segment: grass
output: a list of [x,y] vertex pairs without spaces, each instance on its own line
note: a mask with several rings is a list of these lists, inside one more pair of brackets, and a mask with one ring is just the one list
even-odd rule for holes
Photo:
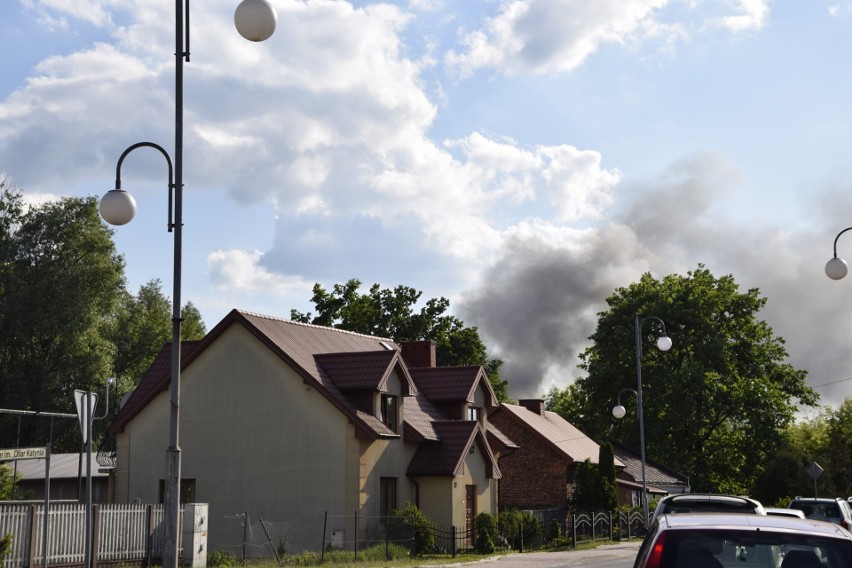
[[[356,561],[354,551],[328,550],[322,558],[318,552],[307,552],[297,555],[288,555],[282,558],[280,563],[270,559],[245,562],[252,568],[274,568],[326,566],[333,568],[412,568],[473,563],[486,559],[507,554],[504,551],[489,555],[473,554],[459,554],[454,557],[447,554],[422,555],[417,557],[410,557],[406,548],[391,544],[386,551],[385,546],[381,545],[360,551]],[[219,551],[215,551],[208,555],[208,568],[226,568],[244,566],[241,559]],[[605,544],[611,544],[613,541],[582,542],[577,546],[576,550],[589,550]],[[567,543],[562,546],[537,551],[554,551],[575,550],[573,546]],[[509,552],[508,554],[517,554],[517,552]]]

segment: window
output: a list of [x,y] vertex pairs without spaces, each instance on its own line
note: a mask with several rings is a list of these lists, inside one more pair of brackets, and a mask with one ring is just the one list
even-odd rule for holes
[[389,515],[393,510],[397,509],[397,478],[382,477],[380,480],[380,510],[382,515],[385,516]]
[[[193,503],[196,502],[196,479],[181,479],[180,484],[180,495],[179,504]],[[165,481],[161,478],[159,481],[159,503],[164,503],[165,485]]]
[[398,408],[397,397],[390,395],[381,395],[381,420],[387,427],[395,433],[397,432],[398,414]]
[[468,420],[476,421],[479,422],[481,415],[481,409],[477,407],[468,407]]

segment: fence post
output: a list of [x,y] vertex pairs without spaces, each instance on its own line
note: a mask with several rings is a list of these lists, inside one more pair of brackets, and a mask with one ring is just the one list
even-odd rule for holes
[[98,553],[100,541],[99,535],[101,508],[99,504],[92,505],[92,517],[91,550],[91,564],[93,568],[98,566]]
[[358,510],[356,510],[354,517],[355,522],[354,549],[355,554],[354,556],[356,562],[358,559]]
[[573,548],[577,548],[577,530],[576,513],[572,513],[572,534]]
[[456,526],[452,524],[451,529],[451,545],[452,557],[455,558],[456,554],[457,545],[457,541]]
[[29,514],[30,525],[29,528],[29,548],[28,553],[27,566],[31,567],[35,566],[34,562],[35,554],[36,532],[36,505],[30,505]]
[[520,521],[520,527],[519,531],[520,537],[520,543],[519,552],[523,553],[524,551],[524,528],[523,517]]
[[322,537],[321,561],[321,562],[324,561],[325,545],[325,537],[327,529],[327,511],[325,511],[324,514],[323,532]]
[[153,551],[154,529],[154,524],[153,505],[149,504],[147,507],[146,538],[145,537],[146,545],[146,556],[145,567],[150,568],[153,566]]
[[242,558],[243,564],[245,564],[246,558],[246,553],[247,539],[249,527],[249,517],[247,511],[244,514],[244,529],[242,549]]

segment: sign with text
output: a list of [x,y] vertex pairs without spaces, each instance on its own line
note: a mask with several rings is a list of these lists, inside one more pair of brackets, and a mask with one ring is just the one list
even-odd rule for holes
[[33,459],[45,459],[47,456],[47,447],[37,447],[34,448],[0,449],[0,461],[10,460]]

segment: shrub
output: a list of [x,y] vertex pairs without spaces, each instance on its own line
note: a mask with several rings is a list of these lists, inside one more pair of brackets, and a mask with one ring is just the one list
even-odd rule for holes
[[474,518],[474,523],[476,538],[474,546],[477,552],[481,554],[490,554],[495,552],[495,547],[494,540],[497,535],[497,527],[494,519],[489,513],[480,513]]
[[436,526],[417,506],[407,501],[403,508],[394,510],[391,514],[382,521],[390,540],[400,541],[405,536],[404,542],[413,557],[435,550],[436,538]]
[[240,564],[237,558],[225,551],[221,550],[215,550],[208,553],[207,558],[207,568],[224,568]]

